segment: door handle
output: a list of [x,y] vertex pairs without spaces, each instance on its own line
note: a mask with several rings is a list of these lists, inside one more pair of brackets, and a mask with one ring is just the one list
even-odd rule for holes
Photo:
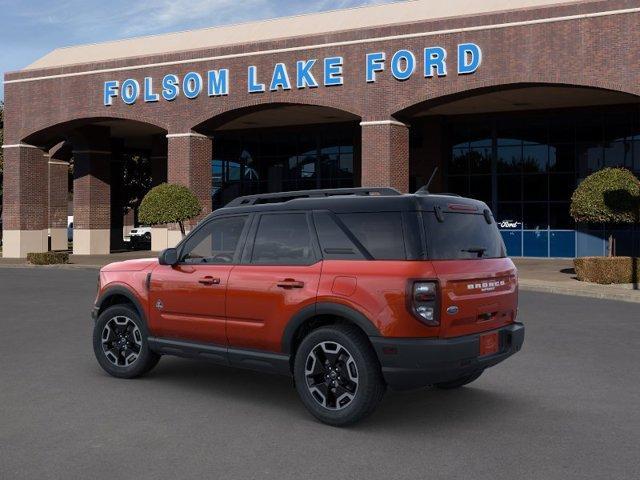
[[295,281],[297,280],[287,278],[282,281],[278,282],[277,285],[280,288],[288,289],[299,288],[303,288],[304,286],[304,282],[300,281]]
[[205,277],[197,281],[201,284],[206,285],[215,285],[220,284],[220,278],[214,278],[210,276],[205,276]]

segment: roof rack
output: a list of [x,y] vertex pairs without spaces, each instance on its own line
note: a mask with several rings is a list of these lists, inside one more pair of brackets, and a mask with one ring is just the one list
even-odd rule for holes
[[226,204],[225,207],[251,206],[252,205],[270,203],[280,203],[301,198],[318,198],[334,196],[396,196],[402,194],[395,189],[387,187],[374,187],[370,188],[364,187],[360,188],[349,188],[329,189],[307,190],[261,194],[238,197]]

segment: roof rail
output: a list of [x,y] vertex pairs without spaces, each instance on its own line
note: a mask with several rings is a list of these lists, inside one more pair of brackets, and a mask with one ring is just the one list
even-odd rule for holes
[[349,188],[329,189],[307,190],[260,194],[238,197],[226,204],[225,207],[231,207],[246,206],[269,203],[280,203],[301,198],[320,198],[334,196],[344,196],[348,195],[359,196],[396,196],[402,194],[395,189],[387,187],[362,187],[360,188]]

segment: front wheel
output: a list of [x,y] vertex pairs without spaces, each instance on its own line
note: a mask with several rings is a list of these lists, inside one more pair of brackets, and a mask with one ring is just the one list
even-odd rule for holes
[[160,356],[150,350],[147,340],[148,334],[146,326],[136,311],[128,305],[116,305],[108,308],[100,314],[94,326],[93,339],[94,353],[99,364],[106,372],[115,377],[122,378],[132,378],[140,376],[148,372],[158,363]]
[[355,327],[347,325],[334,325],[313,330],[301,343],[296,353],[294,365],[294,375],[296,388],[304,405],[315,417],[324,423],[335,426],[342,426],[354,423],[371,414],[383,397],[385,386],[377,358],[365,335]]

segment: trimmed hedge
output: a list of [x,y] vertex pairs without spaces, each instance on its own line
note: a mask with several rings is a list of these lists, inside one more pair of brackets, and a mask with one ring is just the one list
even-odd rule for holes
[[33,253],[27,253],[27,261],[34,265],[44,265],[61,264],[65,264],[69,263],[69,254],[65,252],[57,252],[49,251],[51,252]]
[[[640,258],[626,257],[582,257],[574,259],[574,265],[578,280],[583,281],[601,284],[610,284],[631,283],[640,281]],[[635,267],[635,277],[633,271]]]
[[640,202],[640,182],[631,171],[623,168],[605,168],[590,175],[580,183],[573,194],[571,200],[570,214],[575,221],[593,223],[610,223],[614,224],[638,222]]
[[140,204],[139,213],[139,220],[142,224],[149,225],[159,225],[173,223],[178,223],[183,231],[183,222],[195,217],[201,213],[202,209],[198,199],[193,192],[186,187],[181,185],[165,183],[157,186],[150,190],[145,196]]

